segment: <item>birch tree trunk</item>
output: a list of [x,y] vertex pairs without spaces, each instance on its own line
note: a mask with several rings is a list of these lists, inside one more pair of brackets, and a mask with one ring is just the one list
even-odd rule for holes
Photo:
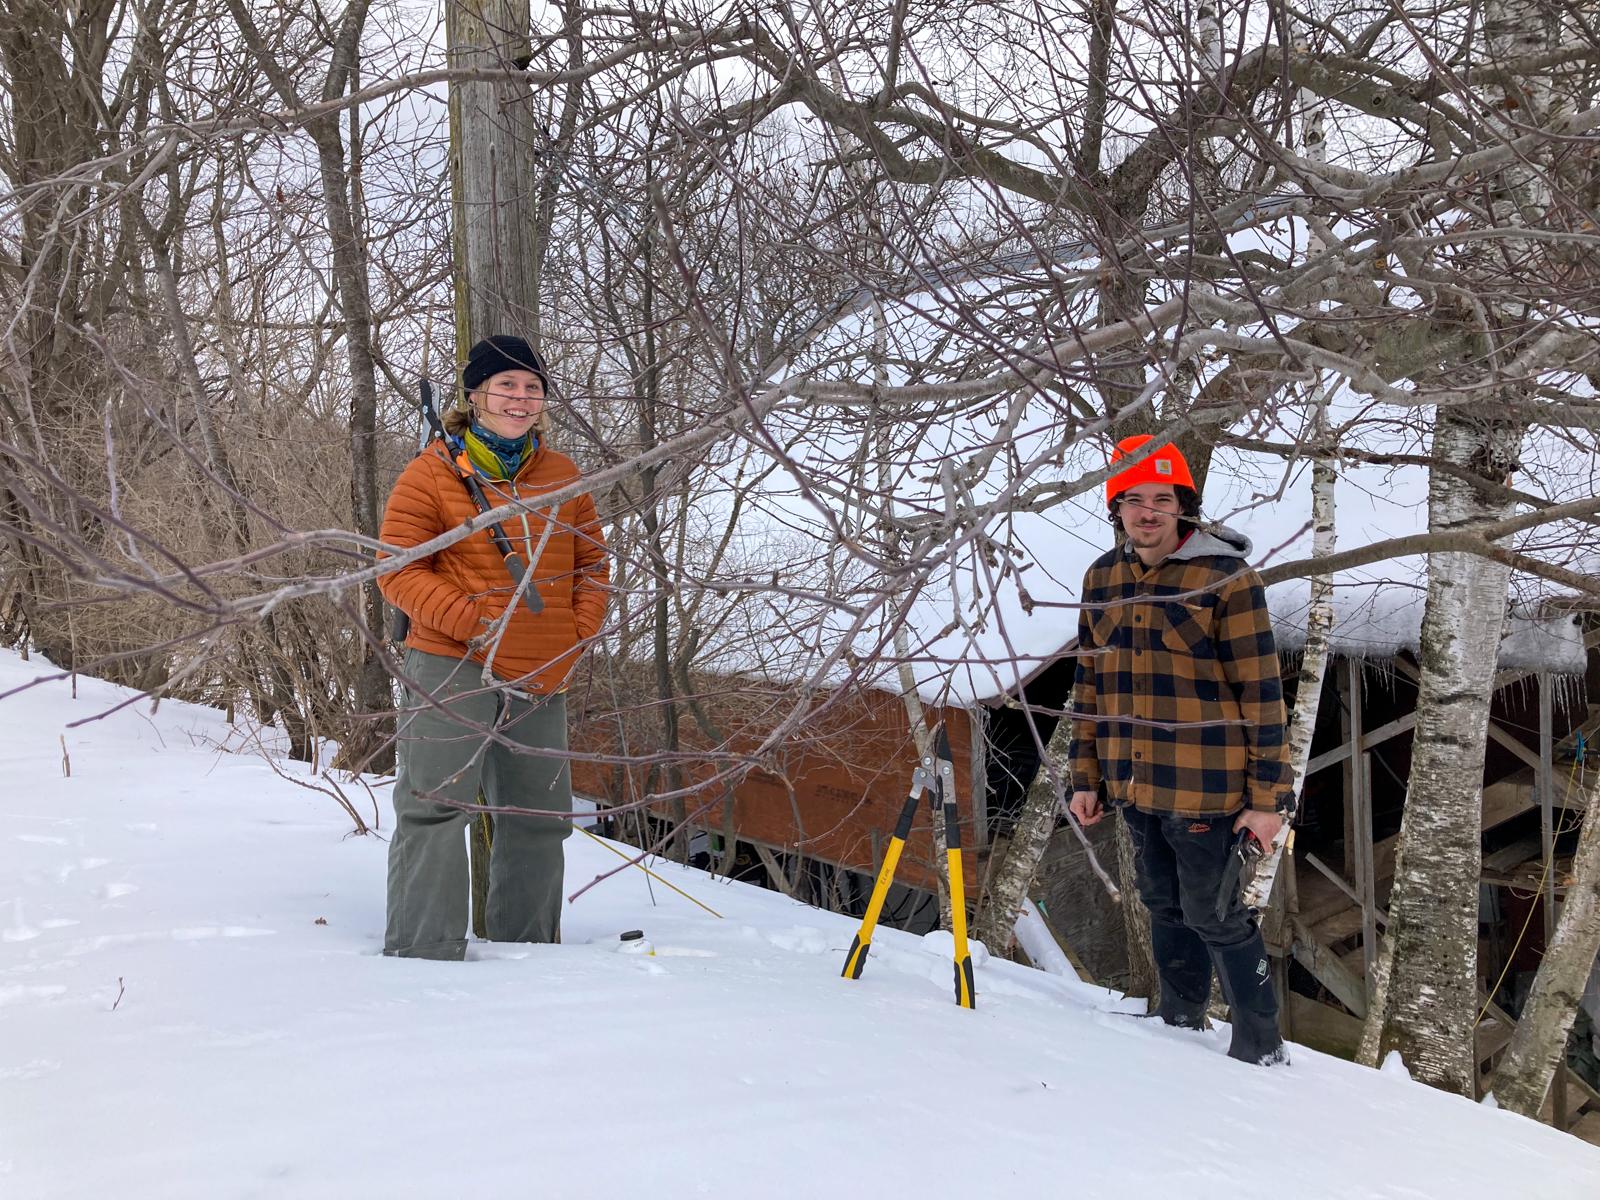
[[988,891],[974,924],[974,935],[995,954],[1004,954],[1012,943],[1016,919],[1055,827],[1055,819],[1062,793],[1058,787],[1068,756],[1071,737],[1071,720],[1063,717],[1046,746],[1038,771],[1031,783],[1001,857],[991,871]]
[[[1509,567],[1483,557],[1453,553],[1430,555],[1428,588],[1420,639],[1421,676],[1410,778],[1400,834],[1388,928],[1378,962],[1375,997],[1363,1033],[1359,1060],[1374,1066],[1391,1050],[1399,1050],[1415,1079],[1471,1097],[1475,1090],[1476,1067],[1473,1043],[1477,993],[1477,923],[1481,854],[1482,773],[1492,685],[1507,606]],[[1523,426],[1497,419],[1493,411],[1445,408],[1437,415],[1432,451],[1437,460],[1465,465],[1488,482],[1502,483],[1517,464]],[[1430,530],[1445,530],[1509,515],[1511,504],[1489,499],[1463,478],[1436,470],[1430,478]]]
[[[1291,767],[1298,797],[1303,794],[1328,662],[1333,617],[1331,576],[1317,575],[1311,578],[1306,638],[1287,737]],[[1319,456],[1313,464],[1312,481],[1313,513],[1313,555],[1320,558],[1331,555],[1336,547],[1335,522],[1335,471],[1331,459]],[[1273,903],[1292,824],[1286,822],[1274,841],[1270,854],[1262,862],[1244,893],[1245,905],[1264,909]]]
[[[1566,1056],[1566,1040],[1600,946],[1600,781],[1593,782],[1584,809],[1584,830],[1573,865],[1574,885],[1568,893],[1557,930],[1534,977],[1533,988],[1492,1085],[1500,1105],[1534,1118]],[[1490,0],[1485,9],[1485,35],[1492,56],[1500,61],[1515,61],[1555,45],[1560,39],[1560,20],[1554,7],[1537,0]],[[1549,150],[1543,149],[1534,162],[1522,162],[1504,173],[1504,184],[1492,203],[1507,226],[1540,226],[1548,223],[1552,197]],[[1571,96],[1559,96],[1546,74],[1529,78],[1513,77],[1501,86],[1501,109],[1523,119],[1503,130],[1506,137],[1542,123]],[[1525,261],[1535,261],[1540,246],[1530,238],[1509,237],[1506,252]],[[1501,316],[1510,324],[1522,315],[1516,306],[1505,306]],[[1546,894],[1546,904],[1554,903],[1554,890]]]
[[1564,1064],[1566,1048],[1579,1003],[1600,950],[1600,777],[1598,773],[1588,788],[1582,833],[1573,865],[1573,883],[1568,887],[1554,939],[1546,950],[1511,1041],[1493,1079],[1492,1089],[1499,1106],[1536,1119],[1556,1072]]
[[[1306,637],[1287,737],[1289,757],[1298,799],[1303,793],[1328,661],[1333,619],[1331,576],[1319,573],[1310,579]],[[1313,557],[1324,559],[1336,550],[1335,519],[1335,469],[1332,459],[1320,454],[1313,462],[1312,485]],[[1270,852],[1247,885],[1243,899],[1247,906],[1265,909],[1271,906],[1292,828],[1292,817],[1275,838]],[[1325,108],[1310,91],[1302,89],[1298,98],[1303,108],[1302,153],[1310,162],[1321,163],[1326,161]],[[1328,437],[1326,414],[1329,395],[1325,382],[1319,375],[1311,395],[1313,436],[1319,444]],[[1307,257],[1315,257],[1327,249],[1318,223],[1312,222],[1308,240]]]
[[[1506,609],[1510,568],[1486,559],[1443,553],[1430,557],[1428,591],[1421,636],[1421,668],[1412,766],[1398,849],[1388,931],[1377,962],[1374,997],[1358,1052],[1359,1060],[1374,1066],[1391,1049],[1399,1049],[1417,1079],[1471,1097],[1476,1086],[1477,914],[1481,867],[1481,785],[1490,696]],[[1463,465],[1492,485],[1504,485],[1518,464],[1525,425],[1505,419],[1508,404],[1437,409],[1432,455],[1439,461]],[[1483,36],[1492,61],[1520,62],[1554,42],[1558,26],[1543,0],[1486,0]],[[1551,198],[1543,165],[1521,156],[1491,180],[1490,201],[1497,224],[1510,229],[1544,222]],[[1509,516],[1514,506],[1437,470],[1430,478],[1430,530]],[[1489,135],[1506,140],[1547,121],[1553,101],[1547,79],[1504,76],[1499,84],[1502,113],[1490,116]],[[1514,339],[1526,309],[1505,300],[1491,305],[1485,340],[1492,354]],[[1482,271],[1499,273],[1509,257],[1537,266],[1538,242],[1506,235]],[[1526,388],[1512,387],[1503,400],[1527,402]]]
[[[1307,634],[1296,690],[1295,705],[1287,735],[1292,775],[1299,793],[1303,793],[1327,667],[1333,622],[1333,588],[1331,576],[1321,573],[1310,578]],[[1312,469],[1313,558],[1326,558],[1336,551],[1336,473],[1334,460],[1325,453],[1315,457]],[[1306,109],[1301,141],[1304,155],[1314,163],[1326,161],[1325,107],[1307,90],[1299,96]],[[1326,382],[1319,375],[1313,392],[1311,426],[1319,446],[1329,438],[1327,408],[1330,398]],[[1327,248],[1318,226],[1312,225],[1308,241],[1308,256],[1319,256]],[[1281,860],[1289,826],[1287,822],[1277,851]]]

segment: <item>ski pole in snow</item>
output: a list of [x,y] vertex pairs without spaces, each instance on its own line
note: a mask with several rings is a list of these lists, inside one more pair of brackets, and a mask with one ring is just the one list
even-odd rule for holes
[[953,765],[947,736],[942,723],[935,732],[933,751],[923,756],[913,773],[910,790],[885,853],[862,923],[854,938],[841,974],[845,978],[859,980],[869,953],[872,938],[907,840],[918,801],[926,792],[935,820],[942,816],[945,823],[947,864],[950,884],[956,1003],[965,1008],[975,1007],[975,983],[967,935],[965,891]]
[[636,858],[631,857],[585,827],[574,822],[573,827],[627,862],[644,872],[647,876],[688,900],[713,916],[722,919],[723,915],[685,891],[666,880],[646,867]]

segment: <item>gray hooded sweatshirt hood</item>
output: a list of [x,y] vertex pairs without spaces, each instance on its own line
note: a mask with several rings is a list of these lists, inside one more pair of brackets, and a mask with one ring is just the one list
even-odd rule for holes
[[1221,524],[1213,524],[1208,528],[1198,528],[1176,549],[1169,555],[1166,561],[1188,561],[1210,557],[1236,558],[1247,561],[1252,548],[1252,542],[1247,536]]

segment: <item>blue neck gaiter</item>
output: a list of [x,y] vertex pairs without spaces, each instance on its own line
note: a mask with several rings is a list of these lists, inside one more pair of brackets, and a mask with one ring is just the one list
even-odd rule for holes
[[496,477],[486,456],[474,452],[480,447],[489,454],[500,469],[497,477],[506,480],[513,479],[526,460],[539,445],[537,432],[531,432],[519,438],[506,438],[489,431],[474,420],[468,431],[468,453],[474,464],[491,476]]

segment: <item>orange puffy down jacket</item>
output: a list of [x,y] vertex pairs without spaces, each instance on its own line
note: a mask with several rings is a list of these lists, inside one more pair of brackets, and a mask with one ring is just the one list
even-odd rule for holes
[[[538,496],[576,482],[581,476],[572,460],[541,445],[509,483],[480,477],[488,502],[495,508],[516,499],[529,502],[527,510],[500,523],[523,561],[531,568],[544,611],[535,616],[520,601],[494,652],[493,674],[531,692],[548,695],[562,689],[576,661],[578,643],[599,633],[604,620],[609,564],[595,506],[587,492],[562,503],[541,550],[549,509],[538,504]],[[487,528],[379,578],[382,595],[412,620],[406,645],[425,652],[460,658],[469,657],[468,642],[503,614],[516,588]],[[400,551],[424,543],[479,514],[443,443],[435,439],[400,475],[386,505],[380,536],[387,545]],[[469,655],[481,663],[490,651],[484,646]]]

